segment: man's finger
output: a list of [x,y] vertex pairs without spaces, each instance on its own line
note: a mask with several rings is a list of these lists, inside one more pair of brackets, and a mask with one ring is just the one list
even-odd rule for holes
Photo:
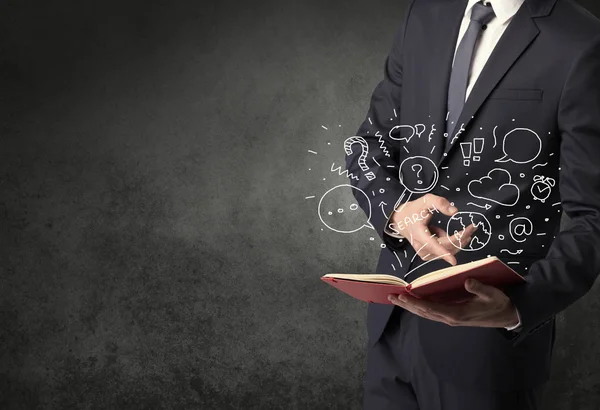
[[478,228],[471,224],[461,231],[448,235],[439,242],[445,246],[445,241],[442,240],[447,240],[450,244],[458,248],[463,249],[470,243],[473,234]]
[[[438,243],[445,248],[449,252],[453,255],[457,254],[461,249],[461,248],[455,245],[459,245],[455,242],[451,242],[449,238],[447,237],[446,237],[439,240],[438,239]],[[467,244],[470,242],[471,238],[463,238],[463,243]]]
[[450,216],[454,215],[459,210],[455,206],[450,203],[446,198],[432,194],[428,193],[423,198],[425,203],[432,205],[439,211],[445,215]]
[[442,238],[447,237],[447,235],[446,231],[442,228],[435,225],[431,225],[428,227],[431,233],[436,235],[438,238]]
[[473,224],[469,224],[462,232],[462,233],[464,236],[471,237],[476,230],[477,232],[478,227]]
[[492,286],[486,285],[472,278],[466,280],[464,285],[466,290],[475,295],[486,301],[494,300],[497,296],[498,292],[502,292],[500,290]]
[[455,265],[457,262],[455,257],[444,247],[440,244],[435,236],[429,234],[429,232],[421,232],[417,229],[413,234],[417,241],[422,243],[421,247],[415,249],[419,255],[419,256],[423,256],[429,254],[434,257],[446,255],[442,258],[452,265]]

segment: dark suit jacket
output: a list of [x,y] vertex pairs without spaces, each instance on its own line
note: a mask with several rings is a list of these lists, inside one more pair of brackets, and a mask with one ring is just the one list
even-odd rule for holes
[[[520,313],[523,328],[519,334],[500,328],[455,327],[419,318],[421,344],[430,366],[441,378],[456,383],[501,389],[526,388],[548,380],[555,332],[555,316],[590,290],[600,270],[600,22],[571,0],[526,0],[500,39],[467,100],[459,120],[464,131],[450,136],[454,144],[443,154],[447,93],[452,59],[466,0],[413,0],[395,37],[384,67],[384,77],[373,92],[367,117],[356,133],[369,143],[368,165],[375,178],[366,178],[358,163],[359,149],[347,156],[346,168],[361,179],[349,181],[370,197],[371,211],[364,195],[354,195],[365,212],[372,212],[371,223],[387,247],[382,250],[376,272],[402,276],[422,263],[410,245],[382,233],[388,216],[405,189],[399,178],[399,163],[413,156],[422,167],[419,175],[403,170],[403,183],[414,188],[438,180],[431,193],[449,198],[462,211],[479,212],[490,224],[473,248],[480,250],[458,252],[459,264],[495,254],[524,276],[528,283],[509,289],[506,293]],[[376,344],[394,306],[369,304],[367,324],[370,343]],[[438,259],[410,273],[408,280],[448,265]],[[561,210],[569,216],[569,225],[559,233]],[[432,222],[446,229],[448,218],[435,214]],[[437,167],[437,178],[433,167],[420,157],[429,157]],[[419,198],[424,193],[414,192],[411,199]],[[476,147],[480,153],[468,152]]]

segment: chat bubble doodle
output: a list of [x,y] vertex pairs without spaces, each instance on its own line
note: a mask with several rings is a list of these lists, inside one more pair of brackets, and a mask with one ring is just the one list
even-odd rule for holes
[[533,232],[533,224],[529,218],[523,217],[517,217],[510,221],[509,226],[509,232],[512,239],[516,242],[521,243],[525,241]]
[[[371,202],[365,192],[360,189],[348,184],[342,184],[328,190],[321,198],[318,205],[318,212],[321,222],[328,228],[333,231],[340,233],[351,233],[356,232],[364,227],[375,229],[370,222],[371,214]],[[368,205],[368,214],[360,208],[355,195],[363,195]]]
[[404,141],[408,144],[412,138],[417,134],[417,129],[410,125],[398,125],[391,128],[388,134],[389,138],[393,140],[400,141]]
[[429,158],[422,156],[411,156],[402,161],[399,168],[399,179],[401,183],[409,192],[417,194],[426,193],[434,189],[439,179],[439,172],[435,163]]
[[427,127],[423,124],[416,124],[414,128],[415,128],[415,133],[420,140],[422,134],[425,132],[426,128]]
[[513,206],[518,202],[520,195],[520,189],[514,184],[512,184],[511,174],[506,170],[501,168],[494,168],[484,177],[470,181],[467,187],[468,191],[473,197],[498,204],[504,206]]
[[542,146],[542,141],[538,134],[531,129],[523,128],[515,128],[505,135],[502,143],[503,157],[494,161],[500,163],[511,162],[519,164],[524,164],[532,162],[538,157],[541,152]]
[[[483,214],[476,212],[463,211],[455,213],[448,221],[446,229],[448,233],[448,238],[452,245],[461,250],[466,251],[476,251],[480,250],[488,244],[492,236],[492,230],[490,222]],[[477,229],[473,234],[468,242],[464,241],[462,237],[462,231],[472,223]]]

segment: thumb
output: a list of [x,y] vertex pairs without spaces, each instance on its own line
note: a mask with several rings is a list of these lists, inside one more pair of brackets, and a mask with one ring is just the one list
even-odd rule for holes
[[469,292],[485,300],[490,300],[494,298],[494,294],[497,289],[491,286],[486,285],[472,278],[470,278],[465,281],[465,289]]

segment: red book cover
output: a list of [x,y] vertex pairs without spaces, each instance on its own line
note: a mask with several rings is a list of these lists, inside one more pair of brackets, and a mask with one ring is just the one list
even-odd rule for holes
[[427,274],[404,286],[401,279],[397,278],[398,284],[379,283],[360,280],[361,274],[352,274],[345,277],[336,277],[336,275],[344,276],[344,274],[328,274],[321,277],[323,281],[359,300],[373,303],[392,304],[387,298],[389,294],[397,294],[408,293],[415,297],[445,303],[460,303],[468,300],[474,296],[464,288],[464,282],[469,278],[474,278],[483,283],[502,289],[514,285],[525,282],[524,278],[497,258],[490,257],[481,260],[460,265]]

